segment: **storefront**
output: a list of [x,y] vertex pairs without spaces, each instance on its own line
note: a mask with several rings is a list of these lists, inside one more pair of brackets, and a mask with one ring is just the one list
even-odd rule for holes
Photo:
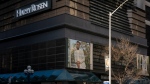
[[[56,70],[49,70],[41,71],[37,71],[32,75],[30,77],[30,82],[32,82],[34,84],[34,83],[49,84],[54,84],[52,83],[56,84],[54,83],[59,84],[77,84],[75,83],[80,84],[80,83],[85,84],[100,84],[102,81],[96,76],[91,72],[86,72],[80,71],[70,70],[62,69],[58,69]],[[10,78],[11,82],[12,83],[17,83],[21,84],[21,83],[23,84],[28,83],[27,76],[23,73],[11,73],[13,74],[9,73],[11,74],[1,74],[0,77],[1,78],[0,82],[3,83],[7,83]]]
[[[116,7],[115,3],[110,1],[90,0],[28,0],[10,0],[6,1],[4,0],[0,1],[4,4],[0,3],[0,21],[3,23],[0,23],[0,83],[6,83],[9,81],[9,77],[13,77],[11,79],[12,83],[17,84],[23,84],[27,83],[27,79],[25,74],[23,72],[29,64],[35,72],[31,77],[31,82],[34,84],[63,84],[67,83],[72,84],[98,84],[104,81],[108,81],[108,74],[105,70],[105,59],[102,55],[103,50],[104,46],[108,44],[108,14],[109,8]],[[123,37],[130,38],[132,43],[139,44],[139,52],[140,50],[142,55],[147,53],[147,47],[146,38],[143,38],[133,35],[129,26],[128,22],[127,11],[125,7],[120,11],[119,15],[115,16],[117,20],[112,26],[112,43],[116,43],[115,39]],[[105,5],[110,6],[106,9]],[[108,3],[112,3],[111,5]]]

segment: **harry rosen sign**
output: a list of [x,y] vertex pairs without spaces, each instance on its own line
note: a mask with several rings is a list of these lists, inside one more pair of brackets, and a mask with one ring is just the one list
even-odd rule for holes
[[47,10],[51,8],[51,0],[42,0],[38,1],[34,3],[27,5],[16,10],[15,14],[16,18],[20,18],[21,17],[30,15],[41,12]]

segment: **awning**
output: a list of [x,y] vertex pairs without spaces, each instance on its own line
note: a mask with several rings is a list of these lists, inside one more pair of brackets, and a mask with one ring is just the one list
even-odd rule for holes
[[[75,70],[57,69],[59,70],[51,70],[39,71],[35,71],[33,75],[31,75],[30,80],[31,78],[31,82],[44,81],[79,81],[83,82],[81,81],[86,82],[101,82],[101,80],[95,75],[91,72],[75,71]],[[11,77],[12,82],[27,82],[27,77],[23,72],[21,73],[16,73],[4,74],[0,74],[0,82],[8,82],[8,79]]]

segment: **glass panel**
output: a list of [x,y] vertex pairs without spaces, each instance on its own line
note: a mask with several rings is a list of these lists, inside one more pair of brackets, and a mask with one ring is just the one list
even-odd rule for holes
[[[38,43],[30,45],[23,46],[10,48],[5,50],[1,50],[0,53],[0,73],[4,73],[17,72],[21,72],[25,69],[27,65],[31,65],[35,71],[40,70],[55,69],[57,64],[57,68],[61,68],[65,66],[65,58],[66,52],[65,47],[66,43],[65,39],[59,39],[57,40],[50,41],[39,43]],[[26,66],[25,67],[25,68],[22,67]],[[57,43],[57,48],[56,46]]]

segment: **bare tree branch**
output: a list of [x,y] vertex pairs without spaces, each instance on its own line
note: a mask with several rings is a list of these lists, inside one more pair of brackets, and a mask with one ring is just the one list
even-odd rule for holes
[[[114,61],[117,65],[115,66],[118,66],[114,69],[113,67],[112,72],[113,77],[114,75],[115,80],[116,80],[121,84],[122,84],[126,81],[130,79],[131,80],[135,80],[140,78],[140,76],[138,74],[139,70],[138,72],[136,62],[138,52],[137,54],[137,52],[138,46],[136,45],[131,44],[129,40],[127,39],[122,38],[119,40],[117,40],[117,44],[113,46],[112,47],[112,61]],[[103,53],[108,54],[108,47],[105,47],[105,52]]]

